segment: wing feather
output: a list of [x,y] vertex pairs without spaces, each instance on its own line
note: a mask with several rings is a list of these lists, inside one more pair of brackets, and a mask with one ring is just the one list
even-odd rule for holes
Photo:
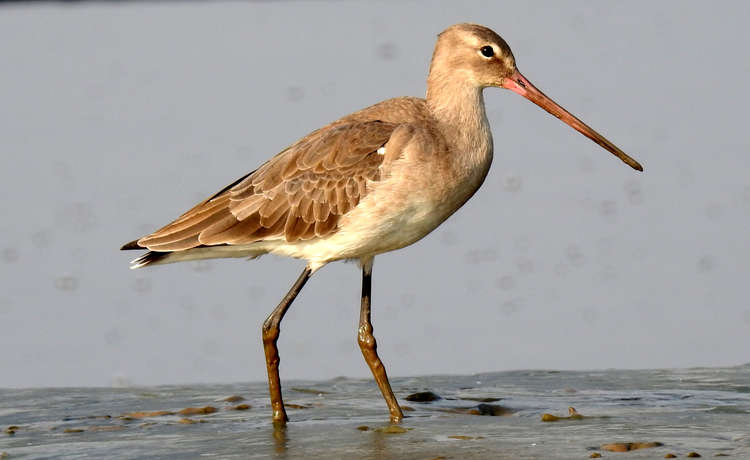
[[316,222],[328,220],[327,219],[330,213],[330,208],[329,203],[325,202],[321,200],[315,200],[314,209],[314,218]]
[[152,234],[138,240],[140,246],[159,251],[177,251],[202,245],[245,244],[267,239],[283,239],[289,242],[329,236],[337,231],[340,217],[356,207],[368,191],[367,181],[379,181],[384,155],[378,154],[378,149],[386,144],[399,124],[373,120],[367,121],[348,120],[335,123],[312,133],[281,152],[255,171],[239,179],[209,199],[197,205],[173,222]]
[[303,197],[299,204],[298,209],[299,216],[306,222],[313,224],[315,223],[314,210],[314,201],[308,197]]

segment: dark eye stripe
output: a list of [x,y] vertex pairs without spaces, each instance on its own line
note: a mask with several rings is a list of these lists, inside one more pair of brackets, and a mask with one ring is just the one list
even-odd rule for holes
[[483,46],[480,50],[481,54],[486,57],[488,58],[493,56],[494,54],[494,49],[490,46]]

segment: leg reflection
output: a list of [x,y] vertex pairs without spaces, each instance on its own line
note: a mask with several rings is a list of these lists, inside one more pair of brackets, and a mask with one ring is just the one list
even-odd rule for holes
[[274,424],[273,427],[274,449],[275,453],[282,456],[282,458],[286,458],[288,440],[287,435],[286,426],[277,424]]

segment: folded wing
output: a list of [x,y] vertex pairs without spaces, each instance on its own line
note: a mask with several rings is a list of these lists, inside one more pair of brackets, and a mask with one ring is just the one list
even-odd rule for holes
[[201,246],[248,244],[263,240],[282,239],[291,242],[328,236],[337,231],[339,219],[356,206],[368,192],[368,183],[381,180],[381,165],[385,156],[377,151],[387,143],[397,124],[379,121],[341,123],[313,132],[277,155],[259,168],[193,208],[165,227],[137,241],[138,246],[155,251],[179,251]]

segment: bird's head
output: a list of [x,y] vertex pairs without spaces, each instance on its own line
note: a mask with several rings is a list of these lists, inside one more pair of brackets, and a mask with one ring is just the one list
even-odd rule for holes
[[[642,166],[612,143],[548,97],[526,79],[517,69],[515,58],[509,46],[498,34],[486,27],[474,24],[456,24],[439,33],[430,69],[430,79],[434,81],[447,81],[458,82],[462,85],[474,88],[497,87],[508,89],[528,99],[590,139],[619,158],[634,169],[642,171]],[[438,85],[447,88],[450,85]]]

